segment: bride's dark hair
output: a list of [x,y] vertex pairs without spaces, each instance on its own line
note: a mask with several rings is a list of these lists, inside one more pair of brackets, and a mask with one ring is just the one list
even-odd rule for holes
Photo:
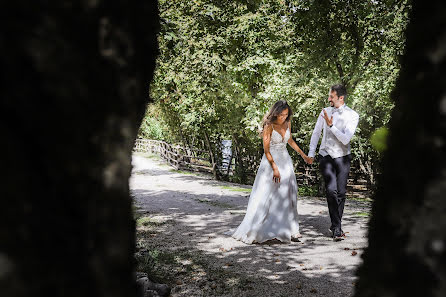
[[279,100],[272,106],[268,113],[266,113],[263,119],[261,124],[261,128],[259,132],[260,134],[263,133],[263,130],[266,125],[269,125],[277,119],[278,115],[280,115],[283,110],[288,109],[288,115],[286,119],[287,123],[291,118],[293,113],[291,108],[285,100]]

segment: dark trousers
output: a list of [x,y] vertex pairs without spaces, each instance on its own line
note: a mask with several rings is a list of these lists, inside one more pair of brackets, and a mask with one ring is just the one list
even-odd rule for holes
[[346,189],[347,181],[350,169],[351,155],[349,155],[337,158],[333,158],[328,155],[321,158],[319,165],[320,170],[325,182],[326,195],[329,211],[331,222],[331,229],[336,233],[341,231],[341,222],[344,209]]

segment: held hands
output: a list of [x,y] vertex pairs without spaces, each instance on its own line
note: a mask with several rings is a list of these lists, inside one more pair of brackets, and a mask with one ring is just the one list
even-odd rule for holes
[[315,158],[309,157],[305,155],[304,157],[304,161],[308,164],[311,165],[313,163],[314,159]]
[[315,158],[309,157],[308,156],[304,154],[304,156],[302,156],[305,162],[310,165],[313,163],[314,159]]

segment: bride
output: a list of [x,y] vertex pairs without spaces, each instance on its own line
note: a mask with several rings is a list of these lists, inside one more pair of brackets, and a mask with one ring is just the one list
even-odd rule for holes
[[253,185],[244,219],[232,235],[232,237],[248,244],[259,243],[274,239],[289,243],[291,239],[300,237],[297,207],[297,183],[292,162],[286,147],[287,143],[302,156],[305,162],[309,163],[309,158],[297,145],[291,137],[291,122],[292,110],[286,101],[278,100],[262,120],[262,129],[264,153]]

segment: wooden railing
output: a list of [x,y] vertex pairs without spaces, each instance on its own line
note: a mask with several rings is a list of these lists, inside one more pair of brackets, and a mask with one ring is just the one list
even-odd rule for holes
[[163,141],[144,139],[137,139],[135,143],[134,151],[141,152],[155,153],[159,154],[161,158],[165,160],[172,166],[178,170],[182,168],[198,171],[212,172],[212,167],[209,161],[209,153],[206,151],[194,148],[187,148],[177,145],[172,145]]
[[[178,170],[183,169],[213,173],[210,155],[208,151],[192,148],[186,148],[179,145],[172,145],[163,141],[144,139],[137,139],[134,148],[134,152],[152,153],[156,153],[173,167]],[[318,171],[318,166],[306,166],[306,165],[295,172],[297,180],[299,185],[310,185],[321,184],[321,177]],[[361,196],[368,195],[369,191],[365,180],[360,178],[352,178],[355,174],[355,170],[353,167],[351,171],[351,176],[348,181],[348,191],[355,196]],[[245,173],[253,179],[260,161],[252,156],[245,156],[245,162],[250,164],[249,168],[245,168]],[[224,170],[226,174],[233,174],[234,169],[232,164],[227,164],[228,168]]]

